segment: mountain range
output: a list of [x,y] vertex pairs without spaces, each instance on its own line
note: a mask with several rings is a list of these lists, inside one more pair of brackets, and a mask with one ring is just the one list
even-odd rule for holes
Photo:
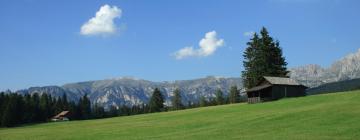
[[357,78],[360,78],[360,48],[357,52],[349,54],[333,63],[330,67],[326,68],[321,67],[320,65],[312,64],[304,66],[302,66],[290,69],[291,73],[290,72],[290,77],[297,80],[299,82],[309,87],[316,87],[326,83],[330,83],[335,82],[349,80]]
[[[227,95],[231,86],[236,85],[239,89],[243,89],[241,78],[230,78],[210,76],[209,77],[190,80],[180,80],[174,81],[156,82],[140,79],[128,77],[93,81],[82,82],[67,84],[59,86],[32,87],[27,89],[16,91],[21,94],[46,93],[55,96],[61,96],[65,93],[70,100],[77,101],[78,99],[86,94],[93,103],[97,103],[106,107],[113,105],[117,106],[122,105],[129,105],[127,106],[142,104],[146,104],[149,100],[154,88],[159,88],[162,92],[166,100],[166,104],[170,105],[170,99],[175,88],[180,88],[182,95],[184,104],[199,102],[199,97],[203,96],[207,98],[215,97],[215,90],[220,89]],[[302,84],[312,88],[328,83],[348,80],[358,78],[360,78],[360,49],[356,52],[348,55],[333,63],[330,67],[326,68],[313,64],[291,68],[289,76]]]
[[208,99],[211,97],[215,97],[215,92],[218,88],[223,91],[224,95],[227,95],[231,86],[235,86],[242,87],[242,82],[240,78],[229,78],[209,76],[209,77],[191,80],[181,80],[169,82],[155,82],[139,79],[128,77],[94,81],[83,82],[68,84],[61,86],[32,87],[28,89],[16,91],[21,94],[32,94],[37,93],[41,94],[46,93],[55,96],[61,96],[65,93],[70,100],[77,101],[78,99],[86,94],[92,102],[108,107],[111,105],[117,106],[122,105],[129,105],[127,106],[144,104],[148,103],[150,97],[155,88],[159,88],[165,98],[165,105],[171,105],[170,100],[174,90],[178,87],[182,93],[183,104],[196,103],[201,96],[203,96]]

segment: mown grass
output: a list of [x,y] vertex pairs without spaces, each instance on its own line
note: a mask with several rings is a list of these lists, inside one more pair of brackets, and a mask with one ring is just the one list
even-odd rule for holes
[[103,140],[107,139],[122,140],[134,140],[138,139],[151,140],[188,140],[243,139],[261,140],[265,139],[269,140],[288,139],[296,140],[305,139],[324,139],[329,140],[334,139],[359,139],[360,135],[360,91],[346,92],[295,98],[281,100],[277,101],[258,104],[237,104],[209,107],[200,108],[178,111],[112,118],[96,120],[76,121],[53,123],[48,123],[21,127],[13,128],[0,128],[0,140],[21,140],[25,139],[32,140]]

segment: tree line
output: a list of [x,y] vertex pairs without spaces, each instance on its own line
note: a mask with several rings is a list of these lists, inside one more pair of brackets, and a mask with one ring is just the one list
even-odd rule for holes
[[240,93],[237,87],[234,86],[230,88],[229,95],[225,96],[221,90],[217,89],[215,98],[209,98],[201,97],[198,102],[189,102],[185,105],[180,89],[175,89],[171,98],[171,106],[165,106],[165,99],[163,93],[157,88],[155,88],[149,101],[148,104],[135,105],[131,106],[124,105],[116,106],[111,106],[106,109],[102,106],[96,103],[92,104],[86,94],[80,98],[77,102],[68,100],[68,99],[65,93],[60,97],[53,97],[50,95],[45,93],[41,94],[35,93],[22,95],[14,93],[0,93],[0,127],[9,127],[32,123],[48,122],[54,116],[62,111],[66,110],[70,112],[69,117],[70,120],[75,120],[96,119],[109,117],[133,115],[147,113],[168,111],[207,106],[227,104],[230,103],[236,103],[240,102]]
[[22,95],[14,93],[10,93],[6,94],[4,93],[0,93],[0,126],[7,127],[28,123],[36,123],[50,121],[48,120],[56,114],[62,112],[60,111],[68,110],[73,113],[69,116],[73,119],[86,119],[91,118],[91,105],[89,100],[86,95],[80,98],[76,104],[74,101],[69,101],[65,93],[62,97],[55,98],[48,94],[41,94],[35,93],[31,95],[29,94]]

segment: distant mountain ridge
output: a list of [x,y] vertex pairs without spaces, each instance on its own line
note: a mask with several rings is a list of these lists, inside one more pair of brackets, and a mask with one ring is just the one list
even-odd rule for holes
[[[116,105],[133,105],[147,103],[153,91],[157,86],[164,93],[166,100],[166,104],[170,105],[170,98],[172,95],[175,88],[180,88],[185,104],[189,102],[197,102],[201,96],[210,97],[215,97],[215,92],[219,87],[227,96],[230,86],[236,85],[240,90],[243,87],[241,78],[229,78],[209,76],[209,77],[191,80],[180,80],[168,82],[154,82],[136,78],[126,77],[103,80],[91,81],[68,84],[61,86],[55,86],[33,87],[23,90],[16,91],[21,94],[46,93],[55,96],[61,96],[66,93],[69,99],[76,101],[83,95],[87,94],[91,101],[105,106]],[[318,88],[313,88],[324,84],[360,78],[360,49],[356,52],[350,54],[335,62],[328,68],[323,68],[319,65],[313,64],[298,67],[289,69],[290,71],[290,77],[296,80],[302,84],[310,87],[309,92],[314,92],[328,90],[335,89],[337,88],[326,89],[330,86],[339,84],[331,84]],[[354,84],[358,82],[350,82]]]
[[103,80],[83,82],[68,84],[61,86],[32,87],[28,89],[16,91],[21,94],[46,93],[55,96],[61,96],[65,93],[69,99],[76,101],[83,95],[87,94],[92,103],[97,103],[106,107],[113,105],[117,106],[122,105],[126,105],[130,106],[133,105],[146,104],[155,88],[159,88],[164,94],[166,100],[166,104],[170,105],[170,98],[173,94],[173,91],[178,87],[181,91],[184,104],[191,102],[197,102],[201,96],[210,97],[215,97],[215,93],[216,89],[221,89],[226,96],[231,86],[235,85],[241,88],[242,86],[242,82],[240,78],[228,78],[209,76],[209,77],[191,80],[181,80],[170,82],[155,82],[139,79],[127,77]]
[[328,83],[336,82],[340,81],[344,81],[353,79],[360,78],[360,49],[358,49],[358,51],[354,53],[349,54],[341,59],[335,62],[328,68],[322,68],[321,66],[312,64],[304,66],[302,66],[290,69],[291,73],[290,72],[290,77],[295,79],[301,83],[309,87],[316,87],[323,84]]

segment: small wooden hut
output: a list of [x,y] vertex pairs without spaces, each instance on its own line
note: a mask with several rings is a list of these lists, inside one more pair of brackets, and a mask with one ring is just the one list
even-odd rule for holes
[[69,121],[69,118],[68,117],[70,113],[68,112],[70,111],[63,111],[61,112],[55,116],[50,119],[53,121]]
[[272,77],[264,76],[262,81],[256,86],[250,89],[246,90],[246,91],[248,98],[248,103],[256,103],[265,101],[269,101],[276,100],[282,98],[289,97],[293,97],[306,96],[305,91],[307,87],[303,85],[300,84],[294,80],[289,78],[281,77]]

